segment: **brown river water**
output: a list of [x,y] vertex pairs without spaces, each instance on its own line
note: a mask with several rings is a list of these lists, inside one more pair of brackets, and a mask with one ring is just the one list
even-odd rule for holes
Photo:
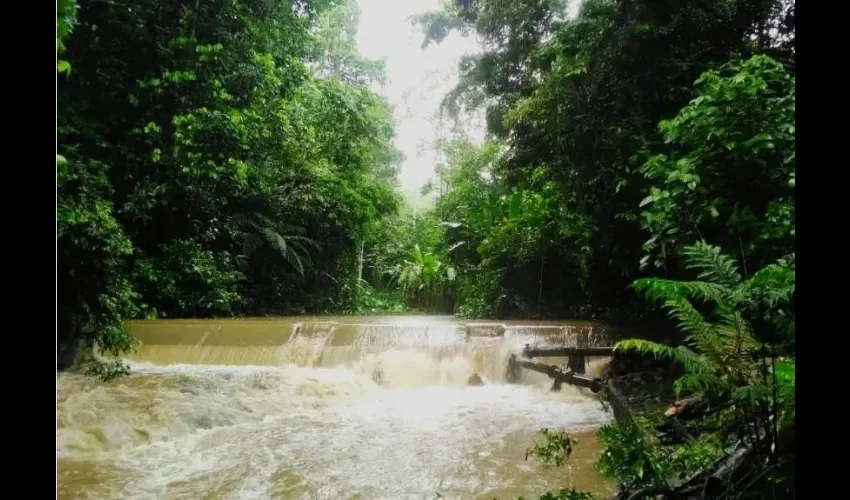
[[[227,320],[164,320],[131,322],[131,331],[143,344],[127,359],[134,372],[128,377],[104,384],[71,372],[57,377],[57,493],[59,499],[430,499],[530,499],[566,486],[605,495],[613,491],[613,483],[602,479],[593,468],[601,450],[594,431],[613,419],[589,392],[565,385],[560,393],[551,392],[548,377],[528,371],[517,385],[504,382],[507,357],[525,345],[608,345],[614,333],[603,325],[586,323],[461,322],[447,316],[370,318],[340,317]],[[567,464],[559,469],[524,456],[542,427],[568,430],[578,441]],[[465,383],[475,370],[489,378],[488,385],[471,387]],[[591,374],[603,368],[605,359],[590,359],[587,368]],[[561,364],[565,360],[543,359],[546,363]]]

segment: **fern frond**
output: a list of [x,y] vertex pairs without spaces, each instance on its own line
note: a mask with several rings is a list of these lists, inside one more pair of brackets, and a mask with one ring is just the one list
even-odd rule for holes
[[678,326],[685,332],[694,337],[700,337],[712,334],[712,325],[706,321],[700,312],[696,310],[690,302],[684,298],[675,298],[665,302],[665,307],[669,309],[668,316],[678,322]]
[[677,397],[684,393],[711,392],[723,392],[729,390],[729,384],[721,378],[711,373],[687,373],[674,382],[674,391]]
[[687,371],[695,373],[704,373],[708,372],[709,367],[698,358],[691,355],[683,351],[663,344],[641,339],[628,339],[617,342],[614,348],[614,352],[633,352],[639,354],[648,354],[653,356],[657,359],[668,359],[683,365]]
[[715,325],[715,329],[729,338],[740,338],[755,345],[756,341],[752,335],[752,331],[749,324],[739,312],[734,310],[722,308],[718,308],[716,313],[720,321]]
[[728,286],[733,286],[741,282],[741,278],[736,261],[732,258],[722,253],[721,249],[716,246],[710,245],[705,242],[699,242],[697,244],[685,247],[682,252],[686,259],[688,268],[700,271],[698,275],[699,280],[715,283]]
[[643,278],[635,281],[632,285],[633,289],[651,301],[662,302],[676,298],[689,298],[705,302],[721,302],[725,296],[731,293],[728,287],[721,284],[697,281],[678,281],[656,278]]
[[737,358],[749,360],[752,353],[758,350],[759,344],[753,335],[750,325],[739,312],[732,310],[719,310],[719,316],[721,320],[715,327],[715,331],[720,339],[727,345],[727,354]]
[[760,402],[768,400],[771,396],[771,392],[769,387],[765,385],[751,385],[747,386],[739,387],[733,391],[732,396],[733,400],[739,403],[750,405],[754,405]]
[[770,307],[789,302],[795,291],[795,271],[788,267],[776,263],[765,267],[754,274],[737,288],[731,298],[735,302],[750,300],[762,300]]

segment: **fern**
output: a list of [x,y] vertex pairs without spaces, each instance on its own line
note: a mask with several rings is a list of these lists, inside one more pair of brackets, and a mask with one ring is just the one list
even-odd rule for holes
[[687,268],[700,271],[697,279],[725,286],[733,286],[741,282],[741,277],[737,264],[734,259],[722,253],[719,247],[709,245],[705,242],[700,242],[694,245],[685,247],[682,253],[685,257],[687,262]]
[[628,339],[617,342],[613,351],[628,352],[632,352],[640,354],[648,354],[660,359],[668,359],[680,363],[689,371],[695,373],[703,373],[710,370],[701,359],[693,356],[684,351],[663,344],[641,339]]
[[[700,243],[686,249],[687,267],[698,272],[698,281],[681,282],[659,279],[641,279],[633,284],[634,289],[646,298],[663,306],[686,334],[685,341],[695,352],[642,340],[623,340],[616,345],[615,350],[643,353],[673,360],[682,365],[687,372],[674,383],[675,394],[703,394],[710,398],[728,397],[734,406],[739,425],[737,437],[752,447],[761,442],[777,443],[780,430],[793,429],[795,420],[794,364],[778,359],[764,359],[765,346],[757,340],[749,319],[758,321],[758,327],[764,326],[764,319],[789,333],[789,339],[793,339],[794,323],[793,304],[795,289],[794,253],[756,272],[748,280],[743,280],[733,259],[722,254],[719,248]],[[703,315],[693,304],[698,301],[712,307],[709,315]]]
[[683,393],[697,393],[706,392],[723,393],[728,391],[730,386],[725,380],[718,376],[711,373],[687,373],[674,382],[674,390],[677,396]]
[[758,401],[770,398],[771,394],[768,385],[751,385],[736,388],[732,393],[733,399],[738,403],[747,406],[754,406]]
[[731,297],[732,301],[738,303],[747,301],[760,300],[770,307],[775,307],[781,304],[789,302],[795,292],[795,272],[789,265],[773,264],[766,267],[755,273],[745,282],[735,290]]
[[[618,343],[616,349],[653,355],[657,358],[668,358],[680,364],[689,372],[675,382],[676,392],[728,392],[736,388],[748,388],[760,383],[757,356],[760,346],[741,310],[756,304],[772,306],[790,301],[794,292],[793,254],[784,260],[761,270],[744,282],[734,260],[722,254],[719,248],[702,242],[685,249],[687,267],[698,272],[699,281],[680,282],[655,278],[637,280],[633,285],[634,289],[649,300],[664,305],[670,317],[686,335],[685,343],[696,350],[698,354],[643,340],[625,340]],[[703,315],[693,304],[697,302],[714,305],[710,318]],[[740,391],[736,395],[743,397]]]
[[678,326],[685,332],[689,334],[689,338],[696,339],[711,335],[712,326],[693,306],[685,297],[677,297],[666,302],[665,306],[670,310],[668,314],[670,317],[678,322]]
[[652,302],[665,302],[671,298],[686,297],[703,302],[719,301],[730,292],[725,286],[714,283],[691,281],[678,281],[654,278],[647,278],[635,281],[632,286],[639,293]]

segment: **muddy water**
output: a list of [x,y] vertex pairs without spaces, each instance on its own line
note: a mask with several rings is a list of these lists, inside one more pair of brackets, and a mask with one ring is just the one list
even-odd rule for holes
[[[592,470],[600,451],[593,430],[612,420],[591,395],[567,386],[561,393],[550,393],[547,378],[529,372],[518,385],[503,383],[506,357],[526,345],[605,345],[612,334],[597,324],[461,323],[448,318],[289,318],[254,320],[133,322],[130,328],[143,344],[130,358],[133,375],[104,385],[74,374],[61,374],[58,381],[57,477],[59,498],[124,499],[160,498],[177,499],[434,499],[438,493],[448,499],[517,499],[568,486],[603,494],[613,489]],[[563,469],[546,466],[524,456],[540,427],[568,429],[579,440],[568,463]],[[490,384],[478,388],[465,385],[474,369],[489,378]],[[590,360],[589,371],[599,368],[601,360]]]

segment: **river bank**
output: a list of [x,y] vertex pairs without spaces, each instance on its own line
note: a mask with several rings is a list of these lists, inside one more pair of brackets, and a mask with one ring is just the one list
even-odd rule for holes
[[[600,428],[599,437],[605,450],[598,464],[599,470],[617,479],[619,491],[611,500],[637,500],[645,498],[660,500],[747,498],[752,497],[778,499],[794,497],[794,429],[767,424],[777,433],[772,436],[751,420],[762,416],[748,416],[746,406],[733,399],[709,392],[678,396],[675,391],[687,373],[679,364],[647,356],[637,356],[620,354],[612,358],[603,397],[612,407],[617,423]],[[773,459],[770,452],[775,449],[784,454],[780,460]]]

